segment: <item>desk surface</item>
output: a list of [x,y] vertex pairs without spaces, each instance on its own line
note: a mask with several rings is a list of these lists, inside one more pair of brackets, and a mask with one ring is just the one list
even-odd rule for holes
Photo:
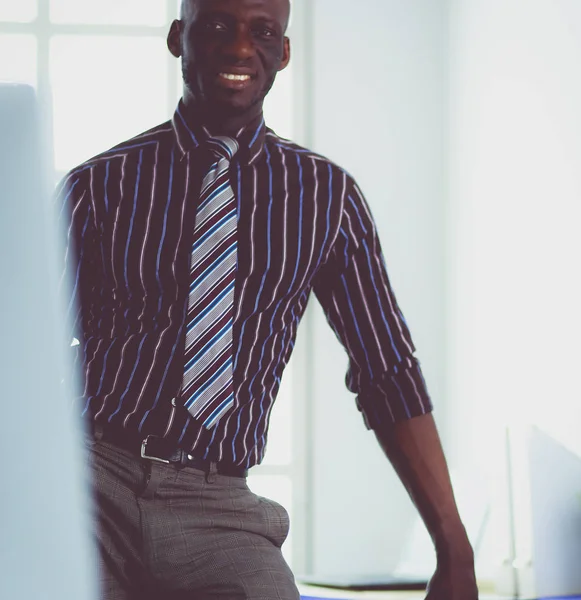
[[425,593],[421,592],[355,592],[343,590],[301,585],[299,587],[302,598],[328,599],[339,600],[365,599],[388,600],[425,600]]
[[[301,596],[304,600],[318,599],[341,600],[405,600],[425,600],[425,592],[361,592],[355,592],[311,586],[299,585]],[[499,596],[485,595],[480,595],[480,600],[501,600]]]

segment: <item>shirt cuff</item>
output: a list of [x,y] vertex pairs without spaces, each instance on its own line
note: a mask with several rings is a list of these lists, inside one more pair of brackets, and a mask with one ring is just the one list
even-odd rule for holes
[[380,380],[374,382],[367,388],[361,390],[357,397],[357,406],[363,417],[366,427],[371,430],[376,430],[389,425],[433,412],[433,407],[418,361],[412,358],[411,365],[391,373],[385,373]]

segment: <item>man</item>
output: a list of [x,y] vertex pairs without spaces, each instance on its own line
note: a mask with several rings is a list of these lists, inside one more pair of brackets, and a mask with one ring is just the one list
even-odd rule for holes
[[90,441],[104,597],[109,600],[136,598],[208,598],[297,599],[298,591],[279,550],[288,532],[288,516],[280,505],[250,493],[245,482],[246,471],[263,459],[270,412],[311,291],[315,293],[351,359],[347,382],[365,419],[405,483],[433,538],[438,553],[438,569],[430,585],[429,600],[474,600],[477,596],[471,547],[457,512],[447,470],[412,341],[389,285],[373,220],[358,187],[347,173],[317,154],[281,139],[265,127],[261,106],[277,75],[290,61],[290,42],[285,36],[290,9],[288,0],[183,0],[181,19],[171,25],[168,48],[183,63],[184,95],[172,120],[85,163],[70,173],[61,190],[70,214],[68,265],[79,301],[78,328],[85,387],[81,403],[93,433]]

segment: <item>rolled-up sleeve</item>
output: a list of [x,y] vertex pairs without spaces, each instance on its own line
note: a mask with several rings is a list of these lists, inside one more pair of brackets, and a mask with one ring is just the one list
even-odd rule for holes
[[330,325],[348,353],[349,367],[346,378],[347,388],[357,395],[357,405],[369,430],[429,413],[433,410],[409,330],[391,287],[375,225],[368,206],[358,186],[351,180],[345,196],[340,230],[328,259],[319,272],[314,285],[314,290]]

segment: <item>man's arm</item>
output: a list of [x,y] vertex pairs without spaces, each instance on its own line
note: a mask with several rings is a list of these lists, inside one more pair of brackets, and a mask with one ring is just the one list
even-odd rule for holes
[[430,585],[428,600],[477,600],[477,590],[475,582],[473,552],[458,514],[447,467],[438,434],[431,414],[432,406],[408,327],[391,288],[376,228],[369,208],[358,186],[350,179],[344,204],[342,223],[331,254],[319,271],[314,290],[331,326],[347,351],[350,361],[346,381],[348,389],[357,395],[357,404],[367,427],[373,430],[415,503],[435,543],[438,560],[438,569]]
[[423,519],[435,545],[438,562],[438,570],[431,583],[428,600],[477,600],[477,591],[474,570],[474,558],[473,551],[460,518],[454,497],[448,469],[435,423],[431,413],[408,420],[399,422],[374,432],[385,453],[390,460]]
[[59,287],[59,300],[66,319],[66,345],[72,345],[71,351],[74,365],[77,369],[84,341],[84,332],[86,316],[89,312],[88,308],[94,300],[97,280],[100,272],[95,257],[97,253],[95,247],[96,233],[93,226],[93,217],[90,199],[87,192],[88,186],[87,176],[88,169],[70,172],[59,184],[54,194],[54,203],[56,226],[61,239],[61,249],[62,257]]

